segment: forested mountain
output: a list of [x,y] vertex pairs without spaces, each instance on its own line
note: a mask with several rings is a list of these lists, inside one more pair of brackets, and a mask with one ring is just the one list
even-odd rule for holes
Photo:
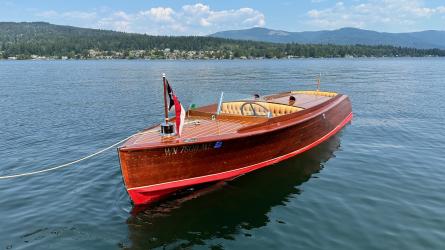
[[436,49],[422,50],[418,49],[387,46],[375,46],[355,45],[341,46],[337,45],[291,44],[245,41],[210,37],[188,36],[155,36],[94,29],[81,28],[57,25],[41,22],[26,23],[0,22],[0,58],[19,59],[38,58],[43,57],[48,58],[76,58],[80,59],[95,58],[171,58],[175,59],[182,58],[190,59],[199,58],[209,59],[238,58],[268,58],[299,57],[319,57],[374,56],[378,57],[385,56],[445,56],[445,51]]
[[288,43],[317,44],[356,45],[354,44],[371,45],[387,45],[418,48],[425,49],[434,48],[445,49],[445,31],[437,31],[433,30],[407,33],[395,33],[379,32],[353,28],[344,28],[336,30],[315,31],[295,32],[291,32],[261,28],[250,28],[252,29],[224,31],[209,35],[215,37],[233,39],[271,42],[280,43]]

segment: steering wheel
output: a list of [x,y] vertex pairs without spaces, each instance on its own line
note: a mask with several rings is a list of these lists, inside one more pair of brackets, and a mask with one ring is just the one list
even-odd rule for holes
[[[253,116],[268,116],[269,113],[270,115],[270,110],[263,105],[259,103],[255,102],[244,102],[240,107],[241,115],[245,116],[244,115],[244,106],[249,105],[250,105],[251,108],[253,113]],[[258,115],[253,107],[253,105],[256,105],[262,108],[266,111],[266,115]]]

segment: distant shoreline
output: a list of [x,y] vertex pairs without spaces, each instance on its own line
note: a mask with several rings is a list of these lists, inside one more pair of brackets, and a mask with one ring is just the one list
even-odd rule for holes
[[375,45],[352,44],[348,45],[308,43],[276,43],[245,40],[234,40],[222,38],[195,36],[155,36],[100,30],[80,28],[68,26],[54,25],[47,23],[10,23],[0,22],[0,58],[13,60],[18,59],[36,59],[40,60],[53,59],[142,59],[152,60],[165,59],[189,59],[212,60],[237,58],[241,59],[308,58],[330,58],[407,57],[445,57],[445,50],[431,48],[427,49],[386,45]]
[[66,59],[60,58],[19,58],[0,58],[0,61],[115,61],[119,60],[138,61],[245,61],[268,60],[294,60],[317,59],[384,59],[407,58],[445,58],[444,56],[433,55],[435,56],[381,56],[359,57],[308,57],[276,58],[232,58],[228,59],[222,58],[195,58],[191,59],[183,58],[178,58],[174,59],[170,58],[70,58]]

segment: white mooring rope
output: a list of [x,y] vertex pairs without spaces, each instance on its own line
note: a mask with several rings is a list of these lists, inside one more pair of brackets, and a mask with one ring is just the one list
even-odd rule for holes
[[64,164],[52,167],[42,169],[42,170],[35,171],[18,174],[4,176],[0,176],[0,179],[8,179],[20,177],[24,176],[28,176],[37,174],[51,171],[59,169],[70,166],[77,163],[85,160],[95,156],[104,152],[120,144],[133,137],[138,134],[134,134],[134,135],[128,137],[110,146],[84,157]]

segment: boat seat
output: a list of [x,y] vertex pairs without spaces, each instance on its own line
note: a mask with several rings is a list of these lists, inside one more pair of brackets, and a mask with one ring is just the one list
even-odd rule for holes
[[[262,105],[268,109],[271,113],[272,117],[284,115],[296,112],[303,109],[300,108],[283,104],[272,103],[257,101],[256,103]],[[240,108],[246,102],[242,101],[237,101],[233,102],[226,102],[222,104],[221,111],[222,114],[238,115],[242,115]],[[253,104],[253,109],[254,107],[256,115],[266,116],[267,114],[265,109],[258,105]],[[244,115],[249,116],[253,115],[253,111],[251,105],[247,104],[243,106]]]

